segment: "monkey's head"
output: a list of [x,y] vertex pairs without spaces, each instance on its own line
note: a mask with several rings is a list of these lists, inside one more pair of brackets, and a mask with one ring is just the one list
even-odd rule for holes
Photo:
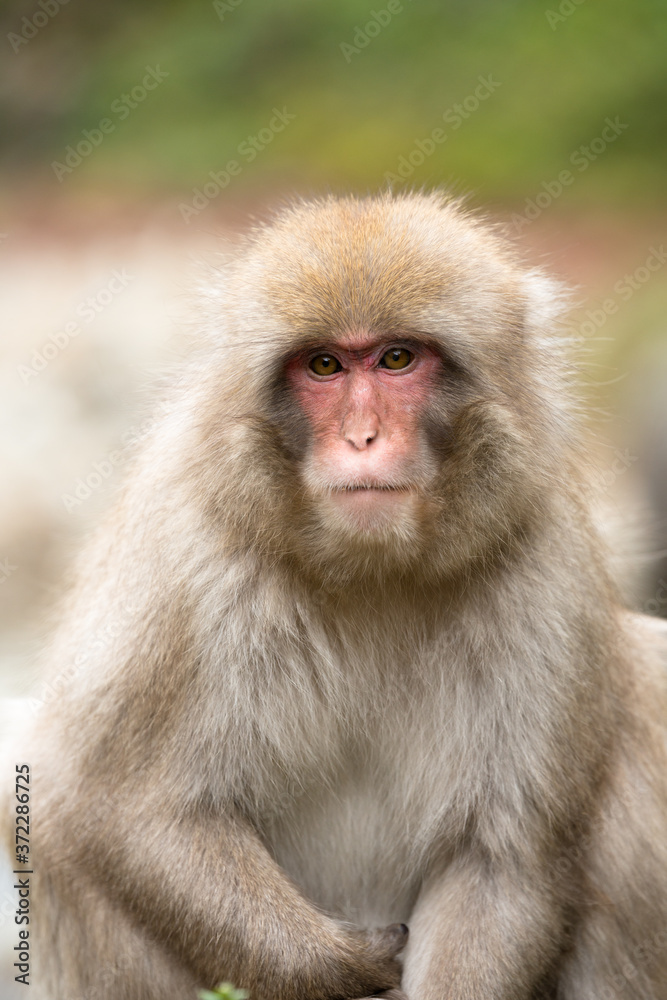
[[228,326],[215,377],[218,425],[225,425],[220,461],[236,491],[222,489],[217,509],[235,519],[252,543],[294,557],[331,575],[402,572],[450,574],[517,537],[544,508],[555,475],[562,477],[568,422],[553,354],[545,336],[556,295],[542,275],[524,269],[498,234],[440,195],[383,196],[361,200],[329,200],[299,205],[280,215],[274,225],[255,232],[233,268],[224,308]]

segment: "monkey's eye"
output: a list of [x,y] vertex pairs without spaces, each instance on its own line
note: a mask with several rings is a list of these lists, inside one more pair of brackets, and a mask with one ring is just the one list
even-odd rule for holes
[[405,368],[410,364],[414,357],[412,353],[406,349],[402,348],[392,348],[385,353],[382,358],[379,366],[395,370],[399,370]]
[[330,355],[324,354],[317,356],[310,361],[309,366],[314,373],[320,376],[325,376],[330,375],[342,370],[342,366],[336,358]]

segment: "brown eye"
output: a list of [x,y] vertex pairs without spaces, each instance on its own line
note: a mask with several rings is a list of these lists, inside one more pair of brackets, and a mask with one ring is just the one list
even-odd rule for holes
[[310,361],[309,366],[314,373],[320,376],[325,376],[333,374],[341,370],[342,367],[336,358],[330,355],[325,354],[317,356]]
[[408,350],[401,348],[392,348],[384,354],[379,365],[396,371],[407,367],[413,359],[413,355]]

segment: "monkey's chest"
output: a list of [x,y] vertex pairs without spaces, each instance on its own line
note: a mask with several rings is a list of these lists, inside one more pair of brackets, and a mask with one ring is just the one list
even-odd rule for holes
[[420,876],[420,866],[410,842],[409,830],[404,811],[399,805],[396,794],[364,777],[356,777],[340,783],[334,788],[322,788],[303,797],[288,814],[273,822],[268,831],[268,845],[277,861],[313,902],[328,911],[362,925],[372,926],[407,920],[415,898]]

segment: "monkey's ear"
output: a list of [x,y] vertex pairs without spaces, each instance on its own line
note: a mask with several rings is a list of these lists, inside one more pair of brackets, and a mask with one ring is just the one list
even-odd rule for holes
[[522,273],[521,284],[526,303],[525,320],[525,328],[527,332],[536,334],[548,332],[553,329],[557,321],[565,315],[571,307],[571,294],[567,287],[554,280],[539,269],[532,269]]

